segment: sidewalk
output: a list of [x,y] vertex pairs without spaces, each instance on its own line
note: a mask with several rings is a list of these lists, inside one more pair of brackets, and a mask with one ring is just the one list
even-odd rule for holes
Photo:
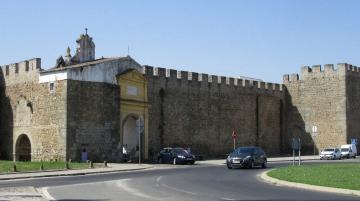
[[[145,164],[119,163],[108,163],[108,167],[87,169],[69,170],[60,170],[50,171],[36,172],[16,173],[12,173],[0,174],[0,180],[23,179],[27,178],[48,177],[57,176],[78,175],[82,175],[100,173],[112,172],[123,171],[129,171],[147,169],[152,168],[157,165]],[[196,164],[203,165],[221,165],[225,164],[225,159],[218,159],[214,160],[210,160],[196,161]],[[276,157],[272,158],[267,158],[269,163],[273,162],[292,161],[294,157]],[[302,156],[301,159],[302,161],[309,160],[318,160],[318,156]],[[298,157],[295,157],[295,160],[298,160]]]
[[19,172],[13,173],[0,174],[0,180],[24,179],[28,178],[47,177],[57,176],[78,175],[82,175],[100,173],[112,172],[123,171],[130,171],[146,169],[154,167],[152,166],[154,165],[144,164],[120,163],[110,163],[109,162],[108,167],[96,168],[69,170],[57,170],[53,171],[33,172],[27,172],[23,173]]

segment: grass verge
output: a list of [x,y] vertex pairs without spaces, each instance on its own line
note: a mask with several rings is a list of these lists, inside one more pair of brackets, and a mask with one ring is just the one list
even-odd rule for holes
[[360,190],[360,163],[347,163],[345,164],[318,164],[314,165],[292,166],[284,167],[273,170],[267,173],[268,176],[282,180],[293,182],[302,183],[321,186],[333,187],[347,189],[356,190]]
[[[65,167],[65,162],[15,162],[16,166],[18,172],[37,171],[40,171],[40,166],[43,165],[43,169],[45,170],[49,170],[64,169]],[[14,162],[12,161],[0,161],[0,172],[3,173],[12,172],[13,170],[13,166]],[[69,168],[72,169],[84,169],[89,167],[89,164],[85,163],[76,163],[72,162],[70,163],[69,164]]]

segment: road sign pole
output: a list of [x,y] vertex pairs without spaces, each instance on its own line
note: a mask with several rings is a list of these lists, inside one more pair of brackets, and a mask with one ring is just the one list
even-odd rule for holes
[[138,123],[139,127],[138,131],[140,132],[138,132],[139,136],[139,164],[141,164],[141,120],[139,117],[139,125]]
[[295,164],[295,149],[293,149],[293,167]]
[[[301,146],[300,146],[299,147],[299,151],[298,149],[299,155],[299,167],[301,164]],[[299,146],[300,144],[301,142],[300,141],[300,137],[299,139]]]
[[234,136],[233,141],[233,148],[235,151],[236,145],[236,138]]

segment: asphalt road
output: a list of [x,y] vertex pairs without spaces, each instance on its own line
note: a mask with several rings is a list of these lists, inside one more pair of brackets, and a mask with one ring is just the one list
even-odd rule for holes
[[[312,191],[293,188],[276,186],[271,184],[265,183],[259,179],[258,175],[265,170],[261,169],[237,169],[229,170],[224,166],[206,165],[184,166],[180,166],[180,168],[174,168],[164,165],[162,169],[158,169],[142,171],[113,173],[108,174],[75,176],[23,180],[7,182],[0,182],[0,187],[15,186],[25,186],[46,187],[49,194],[57,200],[123,200],[127,201],[150,200],[171,200],[178,201],[197,200],[201,201],[222,200],[313,200],[319,201],[326,200],[360,200],[358,197]],[[274,163],[269,164],[270,168],[284,165],[284,163]]]

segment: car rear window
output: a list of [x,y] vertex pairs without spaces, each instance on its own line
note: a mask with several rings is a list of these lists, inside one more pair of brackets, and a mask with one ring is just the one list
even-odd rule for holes
[[341,150],[342,152],[346,152],[350,150],[347,148],[342,148]]
[[334,151],[334,149],[326,149],[323,151]]

